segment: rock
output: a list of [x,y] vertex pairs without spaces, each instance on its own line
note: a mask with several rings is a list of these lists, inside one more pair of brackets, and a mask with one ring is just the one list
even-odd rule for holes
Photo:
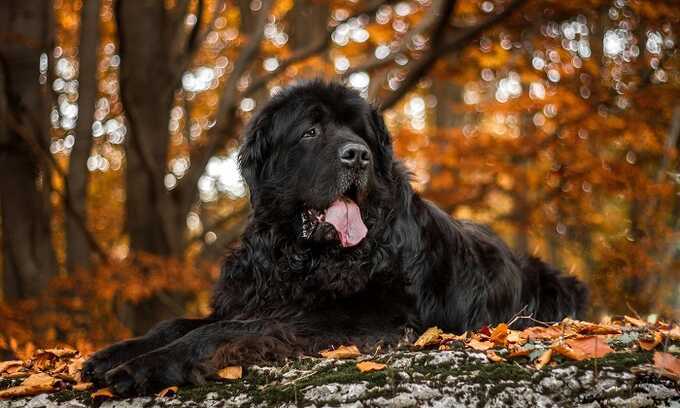
[[[523,360],[492,364],[483,353],[464,350],[444,351],[398,351],[373,358],[387,365],[385,370],[366,373],[359,372],[353,360],[302,359],[282,366],[249,366],[242,380],[181,387],[175,399],[146,397],[104,401],[102,408],[162,407],[183,406],[202,408],[254,407],[336,407],[353,408],[376,407],[526,407],[576,406],[585,408],[614,407],[651,407],[662,406],[680,408],[680,388],[677,382],[657,376],[650,370],[651,353],[614,353],[596,361],[562,362],[537,370]],[[88,392],[78,393],[71,390],[60,393],[0,402],[0,408],[77,408],[93,406]]]

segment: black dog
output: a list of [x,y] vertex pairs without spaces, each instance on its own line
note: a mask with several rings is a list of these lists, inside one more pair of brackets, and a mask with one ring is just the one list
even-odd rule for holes
[[310,82],[280,92],[251,120],[239,158],[242,172],[251,190],[253,215],[239,246],[226,260],[214,296],[212,315],[205,319],[180,319],[162,323],[142,337],[118,343],[93,355],[84,368],[85,378],[113,387],[119,394],[144,393],[166,386],[190,382],[199,383],[221,365],[244,364],[317,351],[321,348],[348,342],[367,347],[382,341],[393,345],[408,326],[417,331],[435,325],[448,331],[459,332],[509,320],[520,311],[542,321],[555,321],[567,316],[579,316],[586,306],[587,288],[573,277],[566,276],[537,259],[513,253],[490,229],[467,221],[454,220],[412,190],[407,170],[393,155],[390,136],[379,113],[353,91],[341,85]]

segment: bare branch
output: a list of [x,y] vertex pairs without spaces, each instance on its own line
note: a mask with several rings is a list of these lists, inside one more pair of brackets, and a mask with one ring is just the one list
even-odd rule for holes
[[208,132],[207,141],[203,146],[192,151],[190,155],[191,167],[187,175],[183,178],[183,183],[176,188],[182,201],[182,208],[189,208],[193,201],[197,188],[197,183],[209,160],[227,141],[226,133],[231,130],[236,114],[236,108],[239,99],[238,84],[239,80],[259,54],[264,34],[264,29],[274,2],[273,0],[265,0],[259,13],[257,24],[252,36],[241,52],[234,65],[234,69],[224,85],[216,116],[216,124]]
[[416,26],[406,34],[405,38],[400,41],[400,46],[395,50],[391,50],[389,55],[381,59],[374,55],[367,61],[359,65],[353,67],[343,73],[342,77],[346,78],[353,73],[365,71],[372,71],[390,64],[401,54],[408,51],[408,47],[418,35],[425,33],[433,27],[439,26],[447,24],[451,10],[448,10],[450,4],[455,2],[444,0],[435,0],[431,6],[432,12],[423,11],[425,14]]
[[[327,50],[331,44],[331,35],[335,30],[336,26],[328,28],[326,36],[317,42],[296,52],[288,58],[280,62],[279,66],[274,70],[252,81],[248,88],[242,94],[247,97],[260,89],[283,72],[289,67],[321,53]],[[370,2],[368,5],[359,11],[337,22],[338,25],[364,14],[374,14],[381,6],[395,2],[397,0],[379,0]]]
[[429,53],[425,55],[420,59],[411,63],[404,79],[401,83],[400,87],[388,95],[380,104],[382,109],[387,109],[393,106],[417,84],[430,70],[441,57],[449,53],[461,50],[467,46],[483,32],[492,27],[509,16],[526,2],[526,0],[514,0],[501,12],[487,19],[476,26],[458,31],[449,39],[433,46]]

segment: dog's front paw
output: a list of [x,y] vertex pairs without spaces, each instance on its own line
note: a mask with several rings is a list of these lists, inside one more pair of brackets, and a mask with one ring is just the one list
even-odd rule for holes
[[103,350],[94,354],[84,363],[81,375],[83,381],[90,382],[101,385],[105,383],[105,374],[114,367],[117,363],[113,356],[105,350]]
[[108,371],[105,376],[105,382],[117,395],[126,396],[149,394],[170,386],[186,384],[186,383],[201,384],[205,383],[205,376],[207,372],[202,365],[187,360],[185,356],[156,352],[152,352],[136,358]]

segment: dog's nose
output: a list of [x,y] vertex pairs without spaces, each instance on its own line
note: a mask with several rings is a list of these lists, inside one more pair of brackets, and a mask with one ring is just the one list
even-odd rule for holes
[[340,147],[338,154],[341,162],[345,165],[351,167],[356,167],[365,168],[371,163],[371,153],[367,146],[357,143],[348,143]]

